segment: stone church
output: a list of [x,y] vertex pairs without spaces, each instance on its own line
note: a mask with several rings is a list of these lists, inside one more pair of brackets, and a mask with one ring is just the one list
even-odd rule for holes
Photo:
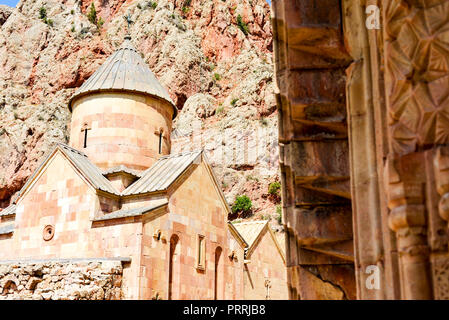
[[122,45],[75,93],[69,102],[69,108],[72,112],[70,145],[58,144],[28,180],[9,207],[0,212],[0,298],[53,299],[288,299],[284,248],[265,221],[230,223],[227,218],[230,209],[204,152],[200,151],[170,154],[172,122],[178,112],[167,92],[158,81],[131,43],[130,37],[126,37]]

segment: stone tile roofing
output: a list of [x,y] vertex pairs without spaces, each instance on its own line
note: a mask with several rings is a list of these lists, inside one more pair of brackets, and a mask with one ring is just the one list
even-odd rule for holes
[[62,143],[58,143],[54,149],[34,172],[19,192],[17,196],[13,200],[14,204],[17,200],[28,187],[46,164],[49,159],[54,153],[57,148],[62,152],[63,152],[76,168],[83,173],[85,177],[92,185],[95,189],[99,190],[115,195],[120,195],[120,192],[116,190],[108,179],[104,177],[100,169],[91,162],[85,154],[81,152]]
[[264,220],[262,221],[253,221],[237,223],[233,223],[233,225],[237,230],[243,238],[250,248],[252,247],[255,242],[262,231],[268,223],[268,220]]
[[[124,166],[119,166],[102,172],[98,167],[91,162],[85,154],[62,143],[58,143],[55,148],[34,172],[13,200],[14,204],[32,182],[54,153],[58,148],[83,175],[94,188],[115,196],[129,196],[166,190],[191,164],[200,159],[203,152],[201,151],[186,152],[162,157],[155,162],[152,167],[142,172],[138,172],[130,169]],[[121,193],[119,192],[105,176],[116,172],[126,172],[139,178]],[[15,213],[15,206],[10,206],[0,212],[0,216],[7,215]]]
[[5,225],[7,226],[0,227],[0,235],[4,235],[13,233],[14,231],[14,224],[9,224],[11,225]]
[[103,171],[103,175],[106,176],[117,173],[126,173],[135,177],[141,177],[141,172],[137,170],[131,169],[123,165],[119,165],[119,166],[114,167]]
[[237,223],[233,223],[234,227],[242,237],[248,245],[248,249],[246,247],[245,258],[249,259],[256,247],[255,245],[260,236],[265,228],[266,226],[270,236],[271,236],[284,264],[286,263],[285,254],[285,237],[283,242],[278,241],[279,237],[275,235],[269,226],[267,219],[262,221],[253,221]]
[[109,91],[122,90],[147,94],[160,98],[170,103],[174,110],[173,118],[175,118],[177,113],[177,109],[165,88],[160,83],[144,61],[139,53],[132,44],[129,37],[126,37],[121,47],[110,56],[97,71],[86,80],[81,87],[77,89],[75,93],[69,101],[69,109],[71,110],[74,99],[87,94],[103,91]]
[[1,211],[0,212],[0,216],[5,216],[14,215],[16,212],[16,205],[13,204],[9,206]]
[[112,212],[100,217],[93,219],[93,221],[102,221],[122,218],[129,217],[139,216],[154,210],[162,207],[168,204],[168,201],[165,199],[161,201],[156,201],[151,205],[143,207],[137,208],[128,209],[124,209]]
[[202,155],[202,151],[195,151],[193,152],[188,152],[172,155],[162,157],[157,161],[148,169],[141,174],[141,178],[132,184],[121,193],[125,196],[130,195],[141,194],[165,190],[193,163]]
[[104,177],[102,171],[88,159],[87,155],[75,149],[63,144],[57,144],[61,149],[77,168],[84,173],[86,177],[94,187],[95,189],[104,191],[112,194],[119,195],[120,193],[113,187],[111,183],[108,179]]

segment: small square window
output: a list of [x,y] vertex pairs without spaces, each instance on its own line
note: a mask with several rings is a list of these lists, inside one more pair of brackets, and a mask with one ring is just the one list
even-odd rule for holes
[[201,235],[198,235],[197,248],[197,269],[204,270],[205,270],[206,253],[205,242],[205,237]]

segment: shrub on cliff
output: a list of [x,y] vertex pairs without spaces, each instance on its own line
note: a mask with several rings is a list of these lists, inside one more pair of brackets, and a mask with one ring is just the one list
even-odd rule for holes
[[237,196],[232,207],[232,211],[234,214],[239,213],[249,213],[252,207],[252,203],[249,197],[245,195],[240,195],[242,196]]
[[237,17],[237,24],[240,30],[246,35],[248,35],[249,31],[248,25],[244,22],[240,14]]
[[268,189],[268,193],[272,195],[278,195],[279,191],[281,187],[281,186],[280,182],[276,181],[271,183],[270,182]]
[[90,9],[87,15],[88,20],[93,24],[97,25],[97,14],[95,6],[93,2],[91,3]]

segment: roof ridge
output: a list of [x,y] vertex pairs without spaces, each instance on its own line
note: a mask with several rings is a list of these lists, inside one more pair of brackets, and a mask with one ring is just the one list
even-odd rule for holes
[[74,153],[76,153],[87,158],[89,157],[84,153],[83,152],[69,146],[69,145],[59,142],[58,141],[57,145],[65,149]]
[[204,149],[196,149],[198,150],[190,151],[186,151],[174,154],[171,154],[160,157],[158,160],[162,159],[166,159],[178,157],[182,156],[189,155],[197,153],[200,153],[204,151]]
[[258,224],[267,223],[270,221],[268,220],[253,220],[255,221],[250,221],[238,222],[232,223],[235,225],[240,224],[238,225],[247,224]]

